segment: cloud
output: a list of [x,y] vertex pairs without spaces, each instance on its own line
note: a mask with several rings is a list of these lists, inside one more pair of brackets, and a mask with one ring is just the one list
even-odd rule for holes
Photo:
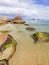
[[26,1],[22,0],[21,1],[19,0],[2,0],[4,1],[0,0],[0,14],[8,14],[6,15],[10,14],[13,15],[14,13],[14,15],[18,14],[31,18],[38,18],[45,19],[49,19],[49,14],[48,16],[49,12],[49,6],[45,6],[37,4],[33,4],[35,3],[35,0],[31,1],[33,0],[24,0]]

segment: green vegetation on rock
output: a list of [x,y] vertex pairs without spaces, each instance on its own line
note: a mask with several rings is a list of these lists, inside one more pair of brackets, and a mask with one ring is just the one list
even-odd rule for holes
[[3,33],[7,33],[11,31],[6,30],[1,30],[0,32]]
[[31,36],[34,40],[35,42],[39,41],[40,42],[48,42],[49,40],[49,33],[45,32],[37,32],[32,35]]

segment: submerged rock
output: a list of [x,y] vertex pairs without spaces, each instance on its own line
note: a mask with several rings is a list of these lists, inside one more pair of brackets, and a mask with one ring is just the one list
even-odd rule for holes
[[33,31],[36,29],[32,27],[27,27],[26,30]]
[[18,24],[16,23],[21,24],[25,23],[25,21],[23,21],[23,20],[18,14],[12,21],[14,24]]
[[34,40],[35,42],[39,42],[37,41],[42,42],[48,42],[49,40],[49,33],[45,32],[37,32],[32,35],[31,36]]
[[1,30],[0,32],[3,33],[9,33],[11,31],[5,30]]
[[24,25],[28,26],[30,25],[26,23]]
[[8,60],[12,57],[16,50],[16,44],[17,44],[13,37],[11,35],[3,33],[0,33],[0,60],[6,59],[7,60]]
[[18,31],[18,33],[22,33],[24,31]]

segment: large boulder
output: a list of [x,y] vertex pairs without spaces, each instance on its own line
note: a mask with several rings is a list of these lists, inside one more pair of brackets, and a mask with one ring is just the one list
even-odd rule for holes
[[22,24],[26,22],[24,21],[23,20],[19,15],[15,17],[12,21],[14,23]]
[[49,33],[45,32],[37,32],[32,35],[31,36],[34,40],[36,42],[48,42],[49,40]]
[[13,55],[16,49],[16,44],[17,44],[13,37],[11,35],[3,33],[0,33],[0,60],[7,59],[5,60],[9,60]]

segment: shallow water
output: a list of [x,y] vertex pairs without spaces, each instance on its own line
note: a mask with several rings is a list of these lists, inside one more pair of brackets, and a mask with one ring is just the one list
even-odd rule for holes
[[5,25],[0,27],[0,30],[9,30],[10,31],[9,34],[13,36],[17,43],[16,50],[16,51],[12,58],[10,59],[9,64],[10,65],[49,65],[49,43],[39,43],[39,41],[37,45],[35,44],[34,43],[32,37],[31,39],[31,35],[35,32],[42,32],[40,31],[45,32],[49,32],[49,27],[47,26],[38,26],[34,25],[30,27],[33,27],[37,30],[33,31],[29,31],[24,28],[29,27],[24,25],[25,24],[7,24]]

